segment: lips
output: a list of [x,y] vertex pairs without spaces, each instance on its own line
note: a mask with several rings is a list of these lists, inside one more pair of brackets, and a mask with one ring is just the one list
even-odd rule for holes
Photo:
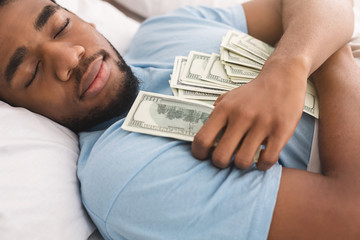
[[101,91],[105,86],[109,78],[110,72],[110,70],[107,62],[103,60],[103,57],[100,57],[96,59],[90,64],[81,81],[81,91],[80,98],[84,99],[85,98],[91,98],[99,94]]

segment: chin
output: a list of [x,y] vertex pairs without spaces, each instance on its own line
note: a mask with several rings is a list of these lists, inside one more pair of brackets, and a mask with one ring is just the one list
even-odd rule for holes
[[128,112],[136,97],[138,93],[139,83],[138,79],[136,78],[131,69],[125,62],[121,57],[121,60],[116,64],[122,74],[119,74],[120,78],[112,81],[112,86],[108,86],[112,88],[111,94],[105,94],[105,100],[99,100],[100,103],[108,102],[105,106],[96,106],[92,108],[84,116],[80,117],[71,117],[63,119],[58,122],[61,124],[75,132],[79,132],[87,130],[101,123],[123,115]]

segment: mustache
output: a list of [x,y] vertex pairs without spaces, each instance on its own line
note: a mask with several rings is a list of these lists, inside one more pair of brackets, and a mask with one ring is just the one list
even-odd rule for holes
[[82,59],[79,65],[75,70],[74,72],[75,76],[75,79],[78,84],[80,83],[83,76],[87,70],[90,64],[96,59],[101,56],[102,56],[104,61],[110,56],[108,52],[103,49],[89,57]]

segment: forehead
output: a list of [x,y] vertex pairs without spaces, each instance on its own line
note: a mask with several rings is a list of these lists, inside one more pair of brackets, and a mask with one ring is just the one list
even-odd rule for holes
[[37,16],[45,5],[56,5],[52,1],[48,0],[12,0],[7,4],[0,7],[0,30],[1,36],[11,36],[13,31],[8,31],[10,27],[10,29],[16,30],[20,29],[24,30],[32,26]]

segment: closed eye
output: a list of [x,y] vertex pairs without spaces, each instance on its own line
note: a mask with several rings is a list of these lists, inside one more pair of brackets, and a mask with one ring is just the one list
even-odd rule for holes
[[35,70],[32,77],[31,77],[30,81],[27,82],[25,86],[25,88],[28,88],[32,83],[35,79],[39,69],[40,63],[40,61],[39,61],[36,66]]
[[67,18],[64,23],[63,25],[57,33],[55,34],[54,39],[64,31],[68,26],[70,22],[70,18]]

